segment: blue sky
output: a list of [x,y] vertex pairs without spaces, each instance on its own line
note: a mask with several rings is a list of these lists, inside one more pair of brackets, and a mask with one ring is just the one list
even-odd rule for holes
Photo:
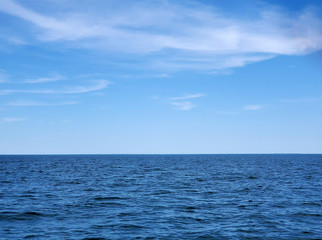
[[119,153],[322,153],[322,4],[320,0],[223,1],[215,0],[184,1],[156,0],[152,1],[80,0],[0,0],[0,154]]

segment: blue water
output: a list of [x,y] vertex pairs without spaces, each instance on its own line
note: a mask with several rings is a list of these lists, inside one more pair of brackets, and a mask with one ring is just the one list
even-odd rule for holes
[[322,182],[321,177],[322,155],[68,155],[54,156],[0,156],[0,239],[221,239],[322,239]]

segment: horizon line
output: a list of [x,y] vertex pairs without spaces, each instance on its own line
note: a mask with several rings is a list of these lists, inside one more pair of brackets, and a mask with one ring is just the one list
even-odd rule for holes
[[24,156],[29,155],[27,156],[32,156],[39,155],[37,156],[45,155],[49,156],[70,155],[321,155],[322,153],[322,152],[320,153],[0,153],[0,156],[16,156],[14,155]]

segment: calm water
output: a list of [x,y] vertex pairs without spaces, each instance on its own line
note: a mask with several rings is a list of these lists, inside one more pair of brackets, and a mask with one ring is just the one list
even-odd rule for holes
[[60,156],[0,156],[0,239],[187,239],[322,239],[322,182],[321,177],[322,155],[80,155]]

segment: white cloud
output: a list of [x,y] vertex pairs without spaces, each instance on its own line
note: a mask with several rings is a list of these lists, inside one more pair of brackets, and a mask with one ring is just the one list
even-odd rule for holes
[[22,100],[18,101],[14,101],[7,104],[9,106],[55,106],[72,105],[76,104],[79,102],[72,101],[68,102],[54,103],[46,103],[34,101],[28,100]]
[[106,80],[95,80],[97,81],[92,81],[96,83],[96,84],[89,86],[81,86],[71,87],[63,89],[38,89],[30,90],[26,89],[22,90],[12,89],[8,89],[0,90],[0,95],[8,94],[13,93],[21,93],[40,94],[77,94],[95,91],[101,90],[107,87],[107,86],[112,83]]
[[189,101],[185,101],[181,102],[170,102],[171,105],[175,106],[176,109],[181,110],[191,110],[191,109],[196,107],[196,105],[195,105]]
[[180,100],[184,100],[198,98],[205,96],[205,94],[199,93],[195,94],[186,95],[181,97],[173,97],[168,99],[168,100],[173,101]]
[[80,38],[84,34],[88,36],[88,33],[82,33],[82,29],[85,27],[80,26],[74,25],[74,30],[71,25],[72,21],[67,21],[65,25],[63,20],[56,19],[55,17],[48,17],[37,13],[33,11],[23,7],[13,1],[9,0],[0,0],[0,10],[7,13],[21,18],[36,25],[41,28],[48,31],[47,35],[48,41],[50,38],[49,36],[54,34],[58,37],[54,38],[52,35],[51,40],[59,40],[58,35],[61,35],[60,39],[64,38],[70,40]]
[[191,110],[191,109],[196,107],[197,106],[190,101],[187,100],[189,100],[199,98],[205,96],[205,94],[201,93],[197,93],[195,94],[191,94],[178,97],[172,97],[167,99],[168,103],[171,105],[175,106],[176,109],[181,110]]
[[241,108],[245,111],[254,111],[263,109],[264,106],[260,105],[246,105]]
[[89,92],[96,91],[104,89],[109,85],[112,83],[106,80],[97,80],[95,85],[89,86],[79,86],[75,87],[65,90],[64,90],[60,92],[58,90],[58,93],[74,94],[77,93],[84,93]]
[[23,118],[8,117],[4,117],[3,116],[2,121],[7,122],[19,122],[27,120]]
[[34,79],[28,79],[24,82],[27,83],[32,83],[30,84],[37,83],[52,82],[59,81],[64,79],[66,78],[60,75],[55,75],[51,77],[46,77]]
[[171,68],[175,70],[184,69],[215,70],[236,67],[268,59],[280,54],[289,55],[299,55],[317,51],[322,49],[322,22],[314,15],[312,10],[308,9],[296,15],[272,8],[268,10],[258,9],[258,17],[254,19],[226,17],[217,9],[213,9],[200,4],[186,1],[176,4],[165,1],[122,1],[122,3],[111,1],[103,1],[103,5],[87,7],[78,1],[70,1],[73,11],[56,13],[53,9],[49,16],[18,4],[11,0],[0,0],[0,11],[20,18],[38,27],[37,39],[44,42],[57,41],[65,43],[71,47],[78,48],[100,49],[115,52],[144,54],[149,53],[153,61],[147,60],[157,67]]

